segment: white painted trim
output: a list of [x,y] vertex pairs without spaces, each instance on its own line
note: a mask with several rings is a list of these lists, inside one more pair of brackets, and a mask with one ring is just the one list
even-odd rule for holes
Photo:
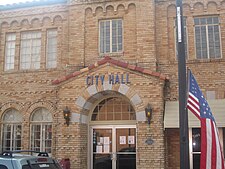
[[[165,105],[164,124],[164,128],[179,128],[179,105],[178,101],[167,101]],[[208,100],[208,102],[212,111],[216,121],[217,127],[225,127],[225,115],[224,117],[225,109],[225,99],[217,99],[215,100]],[[193,115],[194,114],[189,111],[188,112],[188,123],[189,127],[195,128],[196,127],[200,127],[200,122],[198,118]]]

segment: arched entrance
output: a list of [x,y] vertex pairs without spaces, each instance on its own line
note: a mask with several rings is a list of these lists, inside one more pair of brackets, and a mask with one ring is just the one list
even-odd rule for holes
[[128,98],[121,94],[116,92],[112,92],[108,93],[106,92],[101,94],[102,97],[96,101],[90,114],[89,128],[90,128],[89,148],[90,156],[90,167],[88,168],[95,169],[136,169],[136,115],[135,111]]

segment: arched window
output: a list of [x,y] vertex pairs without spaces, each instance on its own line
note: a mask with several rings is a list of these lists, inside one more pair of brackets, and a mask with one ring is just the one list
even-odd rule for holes
[[31,149],[35,151],[44,151],[50,153],[51,153],[52,141],[52,116],[50,112],[47,109],[43,108],[37,108],[33,113],[31,119]]
[[119,97],[110,97],[112,98],[107,98],[101,101],[95,108],[93,112],[91,120],[94,121],[98,121],[115,120],[134,120],[136,119],[135,112],[132,106],[128,101],[123,98]]
[[2,118],[3,124],[2,142],[2,151],[9,150],[21,150],[21,143],[22,125],[22,116],[17,110],[13,109],[8,109],[3,115],[3,120]]

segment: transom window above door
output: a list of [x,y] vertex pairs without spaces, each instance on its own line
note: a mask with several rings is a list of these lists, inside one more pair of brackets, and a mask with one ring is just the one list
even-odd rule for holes
[[122,19],[114,19],[112,20],[103,20],[99,22],[99,39],[100,49],[99,49],[101,54],[105,53],[109,53],[122,52],[123,38],[123,24]]
[[101,101],[94,109],[91,120],[94,121],[98,121],[115,120],[135,120],[136,118],[135,112],[133,107],[132,106],[128,101],[123,98],[119,97],[109,97],[111,98],[107,98]]

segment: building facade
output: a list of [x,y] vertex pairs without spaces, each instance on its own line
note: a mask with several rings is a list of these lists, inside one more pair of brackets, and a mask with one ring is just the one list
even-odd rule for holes
[[[176,53],[176,10],[175,1],[159,0],[154,1],[140,0],[91,0],[87,1],[79,0],[42,0],[31,2],[0,6],[0,121],[1,151],[8,150],[27,150],[46,151],[58,160],[69,159],[72,169],[126,169],[150,169],[172,169],[179,168],[179,131],[178,98],[178,65]],[[225,76],[224,51],[225,31],[225,1],[183,1],[185,51],[187,66],[191,69],[210,104],[215,116],[219,129],[222,146],[225,139],[223,137],[225,122],[224,110],[225,106]],[[198,169],[200,157],[200,126],[197,119],[189,112],[189,137],[190,163],[191,169]],[[150,118],[146,117],[148,112]]]

